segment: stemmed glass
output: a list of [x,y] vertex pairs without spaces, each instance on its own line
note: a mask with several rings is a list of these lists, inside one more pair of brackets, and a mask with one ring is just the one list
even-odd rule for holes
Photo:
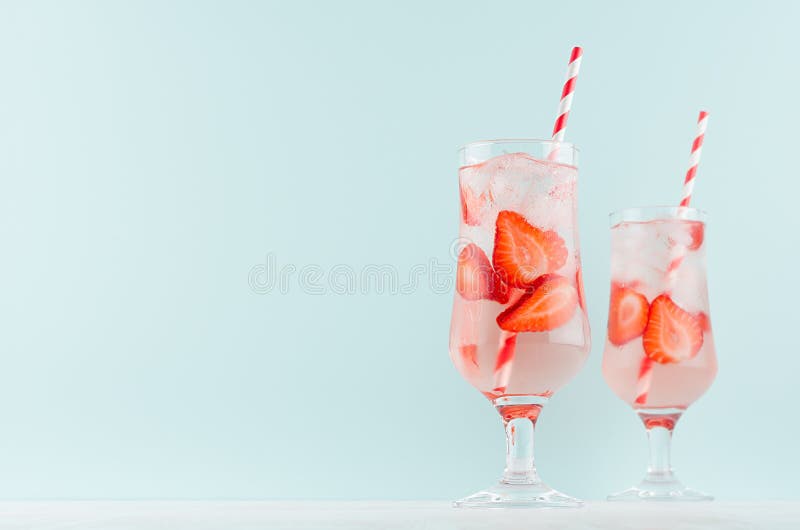
[[533,458],[533,436],[537,417],[549,398],[580,370],[590,350],[590,332],[584,304],[578,244],[576,194],[577,179],[576,148],[570,144],[539,140],[495,140],[468,144],[460,150],[459,180],[461,201],[460,248],[450,335],[450,355],[461,375],[491,401],[504,422],[507,441],[506,468],[500,482],[454,503],[461,507],[503,507],[578,506],[582,503],[545,485],[538,477]]
[[650,461],[646,476],[637,486],[610,496],[608,500],[712,500],[711,496],[685,487],[676,477],[670,466],[670,446],[673,429],[684,411],[710,387],[718,370],[709,314],[705,257],[705,213],[695,209],[682,207],[651,207],[627,209],[611,214],[611,290],[607,337],[603,360],[603,373],[607,383],[616,395],[633,407],[646,427],[650,445]]

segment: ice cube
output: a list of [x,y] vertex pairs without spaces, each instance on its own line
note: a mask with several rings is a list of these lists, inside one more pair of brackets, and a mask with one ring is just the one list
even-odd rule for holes
[[707,297],[707,288],[703,258],[695,253],[687,253],[671,279],[669,287],[673,301],[680,307],[689,312],[707,311],[708,304]]
[[553,230],[559,233],[566,241],[571,240],[574,236],[575,204],[572,197],[564,197],[547,193],[532,193],[520,206],[520,211],[531,224],[543,230]]
[[537,159],[525,153],[511,153],[498,156],[479,164],[462,167],[459,172],[462,197],[469,215],[464,219],[467,225],[478,225],[485,230],[492,224],[501,210],[510,210],[521,214],[533,225],[543,230],[556,230],[570,248],[574,237],[576,172],[573,168]]
[[485,169],[490,175],[488,186],[491,201],[499,209],[507,209],[519,212],[533,193],[543,193],[542,187],[548,174],[546,164],[524,153],[514,153],[498,156],[486,162]]

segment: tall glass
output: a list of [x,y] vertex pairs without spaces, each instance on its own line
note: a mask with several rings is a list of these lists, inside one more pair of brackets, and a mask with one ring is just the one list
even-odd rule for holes
[[603,374],[610,389],[637,412],[647,431],[650,443],[650,461],[646,476],[637,486],[611,496],[608,500],[712,500],[710,496],[685,487],[676,477],[670,466],[670,446],[673,429],[684,411],[710,387],[718,370],[710,319],[706,277],[705,244],[706,214],[695,209],[676,207],[629,208],[611,214],[611,291],[607,337],[603,360]]
[[507,439],[506,467],[500,482],[454,503],[460,507],[501,507],[580,506],[580,502],[545,485],[538,477],[533,458],[534,424],[547,401],[581,369],[590,350],[590,332],[584,304],[578,243],[576,194],[577,179],[576,148],[570,144],[539,140],[495,140],[468,144],[460,150],[459,184],[461,201],[460,248],[450,335],[450,356],[461,375],[491,401],[503,420]]

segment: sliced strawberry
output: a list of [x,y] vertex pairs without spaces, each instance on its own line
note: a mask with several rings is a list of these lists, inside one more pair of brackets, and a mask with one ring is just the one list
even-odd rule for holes
[[646,354],[654,361],[662,364],[677,363],[690,359],[698,353],[703,343],[703,333],[700,322],[696,317],[677,306],[668,295],[661,294],[651,304],[647,326],[644,333],[643,344]]
[[582,276],[582,268],[579,266],[576,271],[576,283],[578,295],[578,299],[580,307],[586,312],[584,293],[584,286]]
[[465,345],[461,345],[459,348],[462,358],[465,364],[470,363],[477,367],[478,366],[477,357],[477,345],[473,344],[467,344]]
[[533,290],[537,289],[541,286],[547,282],[558,279],[563,279],[563,277],[557,274],[543,274],[535,279],[531,285],[531,289]]
[[522,288],[530,287],[538,276],[558,270],[565,264],[568,252],[562,238],[553,230],[544,231],[528,223],[522,215],[509,210],[503,210],[497,216],[493,262],[496,270],[504,282],[510,285]]
[[523,296],[520,300],[503,311],[497,318],[497,322],[500,328],[508,331],[521,332],[527,332],[548,331],[559,327],[570,320],[578,303],[578,293],[566,278],[553,274],[541,280],[535,290]]
[[704,230],[705,226],[703,222],[695,221],[691,221],[689,227],[689,232],[692,240],[688,247],[687,246],[688,250],[698,250],[703,243],[704,239]]
[[711,330],[711,324],[709,316],[705,312],[701,311],[695,314],[695,317],[698,321],[703,332],[707,332]]
[[485,253],[475,243],[470,243],[459,252],[456,286],[457,292],[464,298],[468,300],[478,300],[482,299],[493,300],[504,304],[508,301],[509,289],[500,279],[493,269]]
[[464,223],[470,226],[476,226],[480,224],[480,212],[484,197],[483,195],[477,196],[473,190],[469,186],[461,184],[460,189],[460,194],[462,219]]
[[608,320],[608,338],[611,343],[620,346],[643,334],[648,321],[649,304],[645,296],[630,288],[616,284],[612,284]]

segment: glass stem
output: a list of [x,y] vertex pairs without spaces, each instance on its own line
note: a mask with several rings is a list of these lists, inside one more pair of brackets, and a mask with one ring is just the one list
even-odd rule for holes
[[534,461],[534,438],[535,422],[526,417],[519,417],[507,421],[505,425],[507,454],[506,455],[506,466],[503,477],[503,482],[514,484],[530,484],[539,482]]
[[536,422],[543,406],[547,402],[548,396],[503,396],[494,400],[493,404],[501,417],[506,430],[506,467],[501,481],[506,484],[540,484],[541,482],[537,474],[534,462],[534,434]]
[[652,477],[667,478],[672,476],[672,470],[670,460],[672,430],[661,426],[657,426],[648,429],[649,446],[650,452],[648,470],[648,477]]

